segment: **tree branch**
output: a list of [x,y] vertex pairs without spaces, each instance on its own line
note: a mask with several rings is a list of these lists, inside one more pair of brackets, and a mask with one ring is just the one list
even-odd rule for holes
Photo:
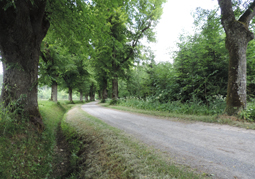
[[239,21],[245,23],[247,26],[248,27],[252,18],[255,16],[255,0],[253,2],[245,12],[239,19]]
[[222,17],[221,19],[223,27],[227,26],[229,23],[230,22],[235,20],[235,16],[232,8],[232,4],[231,0],[218,0],[218,3],[221,9],[221,13]]
[[[139,34],[132,44],[132,49],[137,45],[138,42],[141,37],[146,30],[150,28],[151,24],[151,22],[149,22],[149,23],[145,28],[141,30],[140,34]],[[125,63],[131,56],[134,52],[133,51],[133,50],[131,50],[127,56],[121,63]]]

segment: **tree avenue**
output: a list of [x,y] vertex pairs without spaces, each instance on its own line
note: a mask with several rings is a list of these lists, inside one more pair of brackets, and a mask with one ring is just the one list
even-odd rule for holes
[[[84,53],[85,56],[90,56],[94,53],[91,47],[99,36],[103,37],[101,45],[110,47],[110,56],[111,76],[113,84],[113,97],[117,98],[119,71],[129,67],[136,52],[135,48],[138,44],[141,38],[146,37],[152,41],[154,33],[151,29],[156,26],[157,21],[162,13],[162,4],[164,0],[157,1],[153,0],[147,0],[139,1],[135,0],[129,1],[119,1],[115,0],[107,1],[102,1],[62,0],[0,0],[0,50],[3,58],[4,74],[3,85],[1,97],[4,107],[11,106],[14,111],[17,108],[22,108],[24,113],[29,117],[31,121],[38,124],[40,129],[44,127],[41,118],[38,107],[37,96],[38,72],[39,56],[41,55],[43,60],[42,65],[51,70],[46,73],[50,74],[53,68],[61,64],[56,64],[48,52],[41,53],[40,49],[42,41],[49,29],[62,44],[70,50],[70,57],[79,57],[82,55],[74,53]],[[76,88],[73,81],[72,83],[67,76],[72,72],[69,70],[62,74],[63,79],[71,84],[72,88]],[[54,99],[56,102],[56,80],[57,76],[51,76],[53,89],[55,95]],[[84,50],[81,52],[77,51],[75,44],[79,44]],[[93,82],[90,92],[92,97],[96,88]],[[74,72],[72,76],[79,76],[79,73]],[[57,75],[55,71],[52,75]],[[69,90],[71,95],[71,86]],[[80,93],[83,90],[79,89]],[[81,84],[80,82],[75,84]]]
[[[249,29],[250,22],[255,15],[255,1],[246,6],[246,11],[236,20],[237,14],[241,12],[234,11],[234,1],[228,0],[218,0],[221,11],[221,18],[217,14],[217,10],[210,11],[197,10],[200,14],[195,23],[200,28],[198,33],[183,40],[178,44],[179,51],[175,53],[175,61],[173,65],[166,63],[157,64],[153,62],[153,55],[143,54],[145,48],[139,43],[143,38],[151,42],[155,41],[154,29],[162,13],[162,6],[165,0],[95,0],[91,1],[75,0],[0,0],[0,49],[4,70],[2,91],[0,100],[4,107],[11,107],[11,110],[23,109],[17,113],[21,116],[22,112],[33,122],[37,124],[40,129],[44,127],[38,107],[37,96],[38,74],[40,84],[52,86],[52,100],[57,102],[57,87],[68,89],[70,102],[72,99],[72,92],[77,91],[80,95],[81,102],[84,95],[94,101],[96,92],[103,102],[109,96],[116,101],[119,96],[119,89],[125,89],[120,95],[133,95],[144,99],[149,96],[162,103],[170,101],[179,101],[183,103],[195,97],[209,105],[209,100],[218,95],[225,96],[227,90],[227,102],[226,113],[230,115],[237,114],[246,107],[246,54],[248,42],[255,37]],[[250,93],[254,78],[249,74],[253,74],[251,67],[253,63],[252,56],[253,56],[252,47],[248,47],[248,89]],[[151,60],[150,64],[144,64],[134,69],[136,60],[141,60],[145,62],[145,58]],[[229,54],[228,86],[226,91],[227,73],[227,49]],[[224,30],[226,35],[226,50],[224,46]],[[220,26],[220,19],[224,29]]]
[[221,10],[221,14],[222,16],[221,21],[225,31],[226,35],[226,47],[229,52],[229,58],[228,79],[227,102],[226,112],[228,115],[232,115],[236,114],[246,107],[246,53],[248,42],[254,39],[254,35],[249,29],[250,22],[255,15],[255,1],[252,2],[238,20],[236,20],[234,12],[232,6],[232,0],[218,0]]
[[[39,128],[43,128],[41,116],[39,112],[37,98],[38,71],[38,67],[41,43],[47,32],[50,26],[50,23],[56,23],[55,29],[56,31],[58,26],[61,30],[64,23],[68,18],[61,19],[63,15],[69,15],[69,21],[76,16],[81,16],[80,13],[85,4],[83,1],[75,0],[77,1],[61,0],[17,0],[13,1],[9,0],[0,0],[0,49],[3,59],[4,74],[3,85],[1,96],[1,100],[5,107],[11,105],[12,109],[18,108],[22,108],[24,113],[28,116],[31,121],[37,124]],[[76,20],[68,27],[77,26]],[[19,101],[18,103],[14,101]]]

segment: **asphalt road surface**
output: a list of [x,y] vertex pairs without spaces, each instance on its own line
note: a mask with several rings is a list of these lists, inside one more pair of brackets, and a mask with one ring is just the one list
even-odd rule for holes
[[212,178],[237,179],[255,179],[255,131],[225,125],[211,124],[199,122],[181,122],[174,119],[166,119],[150,116],[137,114],[110,109],[97,105],[97,102],[91,102],[82,106],[82,109],[88,113],[115,127],[125,131],[125,132],[133,135],[141,141],[165,152],[168,153],[175,162],[192,167],[198,171],[203,173],[212,174]]

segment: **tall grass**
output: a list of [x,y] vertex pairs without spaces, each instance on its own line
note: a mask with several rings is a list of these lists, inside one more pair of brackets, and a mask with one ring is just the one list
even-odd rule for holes
[[225,106],[226,108],[226,103],[224,99],[220,98],[212,99],[208,99],[208,105],[205,104],[198,100],[193,99],[184,103],[177,101],[170,102],[161,104],[157,101],[150,99],[145,100],[134,98],[130,98],[126,99],[121,99],[114,105],[110,105],[110,99],[106,100],[107,104],[101,105],[115,109],[145,114],[166,117],[175,118],[193,121],[199,121],[213,123],[226,124],[230,125],[244,128],[249,129],[255,129],[255,99],[251,100],[248,102],[246,110],[241,111],[237,116],[228,116],[224,114]]
[[46,129],[41,133],[38,132],[34,125],[29,122],[29,120],[24,117],[22,119],[18,119],[15,113],[10,113],[8,109],[2,109],[0,112],[0,178],[6,179],[13,178],[27,178],[25,179],[45,178],[49,177],[52,169],[51,165],[53,156],[53,149],[56,143],[55,137],[56,131],[58,124],[66,111],[64,107],[59,104],[53,102],[47,101],[39,101],[39,108],[42,115],[43,119]]
[[144,100],[142,99],[133,98],[130,98],[126,99],[120,99],[117,104],[118,105],[135,108],[140,109],[158,111],[164,111],[172,113],[181,114],[203,115],[208,115],[223,114],[226,105],[224,100],[220,98],[210,99],[208,99],[208,103],[206,104],[199,100],[195,98],[192,99],[184,103],[183,103],[179,101],[171,101],[167,103],[160,103],[159,101],[151,99]]

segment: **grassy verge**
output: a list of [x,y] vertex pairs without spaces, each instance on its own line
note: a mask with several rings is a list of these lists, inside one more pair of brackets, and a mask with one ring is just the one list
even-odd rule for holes
[[255,130],[255,124],[254,122],[250,122],[243,120],[237,119],[239,118],[223,115],[196,115],[182,114],[167,112],[168,111],[151,110],[139,109],[135,107],[129,107],[120,105],[122,104],[113,105],[109,105],[109,103],[101,103],[102,106],[114,109],[120,110],[137,113],[143,114],[156,116],[170,118],[175,118],[176,120],[197,121],[212,123],[225,124],[233,126],[240,127],[248,129],[252,129]]
[[52,170],[53,149],[56,143],[56,132],[58,125],[67,109],[71,107],[65,104],[56,103],[48,101],[39,101],[39,108],[42,115],[46,130],[41,133],[38,132],[32,124],[25,119],[17,120],[14,115],[8,112],[8,110],[1,110],[0,115],[0,178],[8,179],[11,178],[27,178],[25,179],[45,178],[49,177]]
[[164,158],[153,150],[141,144],[119,130],[110,126],[94,117],[89,115],[76,106],[67,113],[61,125],[63,131],[71,148],[72,154],[71,162],[72,164],[72,170],[66,178],[112,178],[110,179],[119,178],[183,178],[192,179],[201,177],[183,168],[174,166],[168,159]]

